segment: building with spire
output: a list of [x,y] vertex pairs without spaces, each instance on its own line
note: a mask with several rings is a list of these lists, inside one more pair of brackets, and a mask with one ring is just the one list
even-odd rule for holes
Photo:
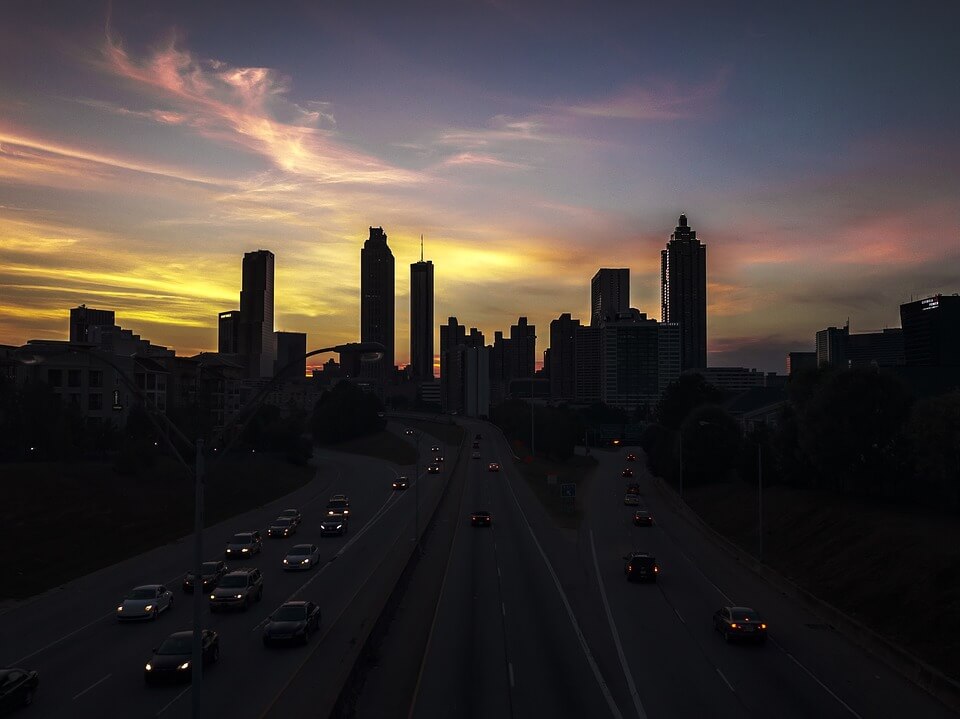
[[364,373],[384,382],[393,376],[395,364],[395,259],[387,243],[387,236],[382,227],[369,227],[369,236],[361,251],[361,282],[360,333],[362,342],[379,342],[386,348],[381,360],[364,365]]
[[421,234],[421,256],[419,261],[410,265],[410,364],[412,377],[417,380],[434,380],[434,267],[432,261],[425,261],[423,254],[423,238]]
[[686,214],[681,214],[677,225],[661,255],[661,322],[679,325],[682,370],[705,368],[707,364],[707,301],[706,247],[697,239],[696,232],[689,226]]

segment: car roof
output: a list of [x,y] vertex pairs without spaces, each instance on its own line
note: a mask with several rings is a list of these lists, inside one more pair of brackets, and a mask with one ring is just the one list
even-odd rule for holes
[[634,552],[631,554],[631,558],[653,558],[653,556],[646,552]]
[[305,600],[293,600],[285,602],[280,607],[304,607],[309,603]]
[[167,636],[166,639],[179,638],[185,638],[192,637],[193,634],[193,630],[184,630],[182,631],[175,632]]
[[284,510],[281,514],[290,512],[291,513],[295,513],[299,514],[299,510],[294,508],[289,508]]
[[736,606],[732,606],[728,608],[733,612],[747,612],[756,613],[756,611],[750,607]]
[[243,567],[234,569],[227,573],[227,576],[231,575],[242,574],[248,574],[258,570],[254,567]]
[[307,543],[301,543],[303,544],[299,544],[293,545],[292,549],[303,548],[312,549],[314,545]]
[[489,515],[490,513],[489,511],[483,510],[476,510],[478,511],[473,511],[472,514],[477,515]]
[[233,534],[234,538],[239,537],[252,537],[254,533],[251,531],[247,531],[245,532],[241,532]]
[[155,590],[163,585],[155,584],[148,584],[146,585],[141,585],[134,587],[132,591],[140,589],[151,589]]

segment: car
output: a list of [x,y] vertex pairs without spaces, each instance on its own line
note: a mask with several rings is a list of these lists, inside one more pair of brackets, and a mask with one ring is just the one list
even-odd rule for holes
[[479,433],[478,432],[475,436],[475,439],[478,440],[482,439],[482,435]]
[[[201,566],[201,580],[202,584],[201,591],[206,591],[215,587],[222,576],[226,573],[227,569],[225,562],[220,560],[204,562]],[[194,588],[195,578],[195,574],[194,570],[189,570],[184,576],[182,587],[185,592],[192,593]]]
[[39,674],[35,671],[12,667],[0,668],[0,711],[4,712],[11,711],[16,708],[31,705],[39,683]]
[[472,460],[473,459],[480,459],[481,455],[479,451],[473,451],[471,455]]
[[635,552],[625,558],[626,562],[624,570],[626,580],[632,582],[641,581],[647,581],[656,582],[660,569],[654,557],[647,553],[639,552]]
[[329,499],[329,501],[343,501],[349,503],[349,499],[347,495],[341,494],[333,494]]
[[401,475],[394,480],[392,484],[392,489],[397,490],[403,490],[408,489],[409,485],[409,480],[405,475]]
[[637,509],[634,513],[632,522],[636,526],[653,526],[653,518],[647,509]]
[[488,471],[491,472],[499,472],[500,470],[500,464],[496,462],[492,462],[488,464]]
[[492,517],[490,513],[491,512],[479,510],[471,513],[471,526],[492,526]]
[[478,449],[480,448],[480,444],[478,441],[474,441],[472,447],[474,449]]
[[279,517],[270,524],[267,533],[268,537],[272,538],[276,537],[280,538],[289,536],[296,533],[297,527],[293,519],[288,517]]
[[717,610],[713,616],[714,629],[720,633],[728,643],[740,639],[762,643],[766,641],[767,635],[767,625],[756,611],[748,607],[732,606],[724,606]]
[[405,430],[404,434],[408,436],[410,436],[414,435],[414,430],[409,428]]
[[621,476],[625,478],[629,478],[633,477],[633,470],[630,468],[624,468],[621,473]]
[[292,547],[282,561],[283,570],[306,570],[316,566],[320,563],[319,549],[316,545],[310,544],[297,544]]
[[433,474],[440,473],[440,468],[438,464],[432,464],[427,467],[427,472]]
[[293,520],[296,526],[300,525],[302,521],[302,517],[300,511],[294,508],[284,509],[277,517],[285,517],[289,518]]
[[431,452],[436,453],[438,453],[442,451],[441,447],[439,446],[435,446],[431,447]]
[[283,642],[298,642],[304,644],[308,643],[311,632],[318,631],[321,619],[321,610],[316,604],[310,601],[290,601],[285,603],[270,615],[267,623],[264,628],[262,638],[264,647]]
[[320,529],[321,537],[329,535],[335,535],[340,536],[347,532],[348,528],[348,520],[342,516],[324,518],[320,525]]
[[636,483],[632,483],[628,485],[626,490],[627,494],[633,494],[640,495],[640,485]]
[[226,544],[225,555],[227,559],[245,558],[260,552],[262,548],[262,539],[259,531],[253,531],[251,532],[243,532],[235,534]]
[[163,585],[155,584],[137,586],[127,594],[115,611],[118,621],[142,620],[155,620],[161,612],[167,611],[173,607],[173,592]]
[[636,454],[630,453],[626,455],[626,461],[628,461],[633,462],[637,460]]
[[625,494],[624,501],[624,505],[633,506],[639,506],[640,501],[639,499],[639,495],[634,493],[629,492]]
[[[166,680],[171,681],[190,681],[192,677],[192,668],[193,630],[187,630],[172,633],[157,647],[153,649],[153,655],[144,667],[144,679],[147,684],[157,683]],[[218,661],[220,650],[218,632],[204,628],[201,632],[203,666]]]
[[326,506],[326,514],[327,518],[348,518],[350,514],[349,501],[344,495],[334,495]]
[[224,609],[239,609],[246,611],[254,601],[261,601],[263,594],[263,579],[260,570],[255,568],[241,568],[228,573],[222,578],[218,587],[213,590],[209,597],[209,605],[211,613]]
[[437,455],[432,459],[434,459],[434,463],[441,463],[444,461],[444,457],[441,455]]

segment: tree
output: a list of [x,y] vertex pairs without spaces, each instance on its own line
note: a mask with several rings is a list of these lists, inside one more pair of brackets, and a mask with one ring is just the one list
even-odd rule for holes
[[911,496],[923,498],[929,503],[948,507],[953,510],[960,509],[960,390],[946,395],[923,399],[913,406],[906,428],[906,436],[911,445],[914,462],[914,486],[908,491]]
[[323,394],[317,403],[310,421],[311,430],[316,442],[320,444],[331,444],[375,433],[383,429],[387,421],[378,416],[382,411],[382,405],[375,395],[365,392],[353,382],[341,381]]
[[656,421],[669,429],[678,430],[686,417],[696,408],[705,404],[711,404],[718,405],[723,399],[723,393],[705,380],[703,376],[697,373],[682,374],[676,382],[671,383],[666,390],[657,405],[655,411]]
[[690,412],[680,427],[682,437],[684,485],[692,485],[721,482],[726,480],[731,471],[737,467],[740,460],[740,431],[737,422],[718,405],[706,404],[697,407]]

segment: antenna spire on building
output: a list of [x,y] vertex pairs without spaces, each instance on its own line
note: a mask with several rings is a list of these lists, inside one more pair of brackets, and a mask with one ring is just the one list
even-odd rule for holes
[[423,234],[421,234],[421,260],[419,261],[423,262],[424,260],[423,239]]

